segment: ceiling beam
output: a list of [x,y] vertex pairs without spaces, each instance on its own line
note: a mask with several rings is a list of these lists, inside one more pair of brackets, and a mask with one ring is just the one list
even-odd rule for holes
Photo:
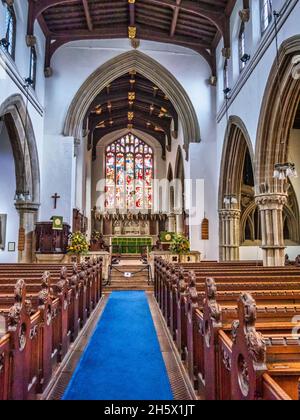
[[[74,41],[96,39],[110,39],[127,38],[128,27],[121,25],[109,32],[107,29],[103,30],[99,30],[91,32],[87,31],[75,31],[66,33],[52,34],[48,54],[45,59],[45,68],[51,67],[51,58],[57,50],[65,44]],[[194,50],[205,58],[213,70],[211,56],[209,52],[211,45],[202,43],[196,39],[192,41],[189,37],[173,35],[172,39],[169,35],[162,32],[153,31],[139,27],[138,31],[139,39],[179,45]]]
[[135,0],[128,0],[129,10],[129,26],[135,26],[136,20],[136,15]]
[[[129,109],[123,109],[115,112],[114,111],[110,112],[105,112],[99,115],[94,115],[89,118],[89,129],[91,132],[94,131],[101,122],[107,123],[111,120],[126,119]],[[130,111],[134,113],[134,121],[141,121],[145,122],[145,127],[148,121],[154,126],[158,127],[164,131],[167,136],[170,131],[170,122],[164,120],[153,115],[147,114],[142,112],[138,110],[133,109]],[[128,121],[129,124],[132,123]]]
[[177,5],[174,9],[172,22],[171,26],[170,35],[172,38],[175,34],[178,20],[180,9],[180,5],[182,0],[176,0],[176,5]]
[[[197,15],[203,17],[207,19],[212,23],[220,30],[223,36],[223,29],[224,7],[220,6],[210,6],[203,2],[197,3],[190,0],[182,0],[180,6],[180,10]],[[28,27],[28,35],[33,35],[34,22],[43,12],[52,7],[66,4],[70,3],[74,3],[74,0],[29,0]],[[150,0],[148,1],[159,6],[162,6],[170,8],[174,10],[178,7],[177,1],[171,0]]]
[[[141,102],[151,105],[152,104],[158,107],[167,109],[168,113],[170,113],[174,118],[177,114],[176,111],[171,102],[157,97],[155,98],[151,95],[141,91],[139,89],[135,89],[136,99]],[[118,90],[118,92],[108,95],[104,93],[99,94],[93,101],[89,108],[88,113],[92,112],[92,109],[99,105],[100,106],[108,102],[115,102],[129,98],[128,97],[128,89],[123,90]]]
[[[146,20],[142,26],[136,23],[138,16],[135,4],[135,0],[127,0],[129,4],[129,19],[130,25],[137,27],[138,35],[139,39],[179,45],[193,50],[200,54],[206,59],[210,66],[214,76],[215,68],[213,49],[215,51],[216,44],[222,35],[224,42],[224,49],[227,55],[230,50],[231,42],[229,25],[230,15],[237,0],[228,0],[226,7],[223,2],[218,1],[216,5],[209,4],[205,1],[179,0],[148,0],[147,4],[149,8],[153,8],[154,12],[161,10],[162,16],[166,15],[168,9],[173,11],[173,15],[171,23],[171,27],[160,30],[154,29]],[[58,33],[50,33],[45,24],[42,25],[46,37],[48,45],[47,49],[48,55],[45,59],[45,68],[50,69],[51,58],[57,49],[66,43],[74,41],[89,39],[105,39],[128,38],[128,23],[116,25],[108,25],[109,29],[103,27],[99,30],[95,30],[96,25],[94,11],[92,17],[87,0],[81,0],[83,4],[88,30],[84,31],[80,30],[68,30]],[[34,35],[34,23],[43,13],[51,8],[65,5],[78,6],[79,0],[28,0],[29,4],[28,11],[28,24],[27,33],[30,41],[30,36]],[[211,44],[209,37],[201,37],[201,33],[191,30],[184,35],[175,35],[178,30],[180,11],[185,19],[196,19],[197,16],[208,20],[211,24],[210,29],[215,27],[220,35],[216,37],[213,44]],[[64,8],[61,13],[58,8],[55,12],[58,15],[63,14]],[[99,4],[99,9],[106,10],[104,5]],[[114,8],[114,3],[110,2],[109,7]],[[48,75],[52,71],[47,71]],[[245,0],[246,5],[248,0]]]
[[93,24],[91,15],[89,7],[88,0],[82,0],[83,5],[84,9],[85,15],[86,20],[89,31],[92,32],[94,28],[93,29]]

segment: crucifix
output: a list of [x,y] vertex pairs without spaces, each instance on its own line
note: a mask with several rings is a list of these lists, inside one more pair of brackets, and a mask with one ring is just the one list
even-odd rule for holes
[[58,208],[57,207],[57,200],[61,198],[56,192],[51,198],[54,199],[54,209]]

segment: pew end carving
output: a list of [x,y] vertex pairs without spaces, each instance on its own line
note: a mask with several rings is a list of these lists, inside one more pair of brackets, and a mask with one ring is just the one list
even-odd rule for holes
[[262,334],[256,331],[256,322],[257,316],[256,303],[252,296],[248,293],[243,293],[238,302],[239,321],[234,323],[232,337],[233,342],[232,357],[232,399],[237,400],[254,400],[261,399],[263,395],[262,383],[263,375],[267,371],[266,356],[267,346]]

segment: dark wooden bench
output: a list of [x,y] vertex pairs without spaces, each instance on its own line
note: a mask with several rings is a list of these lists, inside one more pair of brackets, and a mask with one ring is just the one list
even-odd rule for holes
[[[84,312],[94,306],[101,295],[102,265],[100,260],[96,260],[87,264],[83,264],[78,268],[71,265],[67,267],[50,265],[39,266],[35,265],[27,265],[20,271],[20,266],[0,265],[0,399],[34,399],[38,393],[42,392],[50,381],[53,370],[66,354],[70,344],[72,334],[74,339],[76,335],[74,331],[84,325],[79,323],[79,304],[75,302],[79,300],[80,290],[87,289],[89,284],[95,284],[91,288],[91,293],[82,293],[86,300]],[[17,280],[20,273],[23,280]],[[51,268],[51,272],[42,270]],[[92,307],[90,301],[94,301]],[[78,309],[76,314],[76,305]]]

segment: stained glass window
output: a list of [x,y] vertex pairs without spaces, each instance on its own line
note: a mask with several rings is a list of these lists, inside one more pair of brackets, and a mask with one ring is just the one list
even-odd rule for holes
[[109,145],[106,149],[106,196],[105,207],[108,209],[125,209],[130,210],[141,209],[151,209],[153,204],[153,174],[154,166],[153,149],[144,142],[131,134],[130,134]]

